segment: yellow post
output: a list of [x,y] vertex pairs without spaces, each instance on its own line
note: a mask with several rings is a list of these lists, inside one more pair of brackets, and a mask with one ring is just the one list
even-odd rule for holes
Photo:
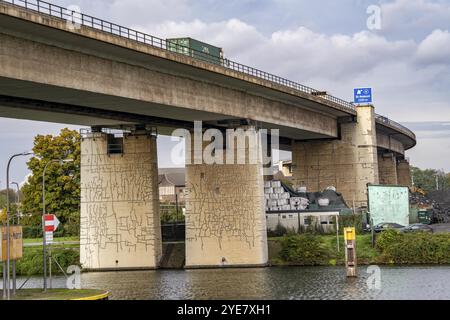
[[356,269],[357,265],[356,252],[356,231],[354,227],[350,228],[344,228],[345,256],[347,275],[347,277],[357,277],[357,273]]

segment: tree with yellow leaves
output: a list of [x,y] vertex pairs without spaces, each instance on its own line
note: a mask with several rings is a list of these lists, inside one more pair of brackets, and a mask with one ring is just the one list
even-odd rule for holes
[[80,135],[77,131],[66,129],[61,130],[59,136],[47,135],[39,135],[35,137],[33,151],[35,156],[31,158],[27,164],[32,173],[27,182],[22,188],[23,198],[21,210],[25,216],[22,220],[22,224],[35,227],[41,225],[42,205],[42,176],[45,165],[51,161],[57,159],[73,159],[73,162],[63,163],[54,162],[49,164],[46,171],[46,211],[50,214],[56,214],[61,223],[61,231],[68,236],[78,235],[79,225],[80,193]]

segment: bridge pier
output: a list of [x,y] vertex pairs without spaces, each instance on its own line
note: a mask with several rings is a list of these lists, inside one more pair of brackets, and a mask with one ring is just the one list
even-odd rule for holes
[[[246,132],[245,144],[235,144],[231,146],[230,141],[237,141],[234,137],[227,135],[227,151],[223,154],[224,164],[207,164],[201,156],[208,146],[200,144],[200,152],[193,150],[191,142],[187,141],[187,154],[193,155],[190,159],[192,163],[186,165],[186,268],[266,266],[268,262],[263,172],[260,144],[252,142],[258,139],[259,133],[252,127],[242,127]],[[234,155],[231,159],[224,154],[234,149]],[[223,155],[218,155],[216,150],[216,154],[220,159]],[[257,155],[256,159],[250,154]]]
[[379,178],[380,184],[385,185],[398,185],[397,160],[393,153],[379,153],[378,156]]
[[162,250],[159,208],[157,156],[156,137],[146,132],[127,134],[122,138],[115,138],[111,135],[99,132],[94,132],[83,135],[81,145],[81,206],[80,229],[80,262],[84,268],[97,270],[136,269],[150,269],[158,267]]
[[398,184],[402,186],[405,186],[412,187],[411,168],[408,160],[404,159],[400,159],[397,163],[397,168]]
[[356,106],[357,116],[356,122],[341,123],[341,136],[340,140],[322,141],[297,141],[293,143],[292,159],[293,163],[293,181],[295,186],[306,186],[309,191],[320,191],[329,186],[335,186],[350,206],[354,202],[357,207],[367,207],[367,183],[378,184],[379,180],[377,147],[374,106]]

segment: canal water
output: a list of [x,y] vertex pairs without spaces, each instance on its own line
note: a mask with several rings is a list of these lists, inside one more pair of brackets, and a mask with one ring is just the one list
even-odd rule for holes
[[[362,300],[373,299],[382,300],[399,299],[403,300],[428,299],[450,299],[450,266],[391,267],[381,267],[380,272],[379,282],[373,281],[368,285],[368,280],[373,280],[366,267],[360,266],[359,271],[359,277],[355,279],[346,279],[344,267],[284,267],[253,269],[182,270],[176,271],[169,270],[121,272],[103,272],[85,273],[81,275],[82,288],[96,288],[109,290],[111,299],[149,299],[153,300],[166,299],[197,299],[201,300],[230,299],[245,299],[304,300],[331,299],[336,300],[357,299]],[[42,285],[42,279],[37,277],[29,280],[25,287],[37,287]],[[53,287],[64,287],[66,281],[64,277],[59,276],[53,279]],[[25,279],[18,279],[19,286]]]

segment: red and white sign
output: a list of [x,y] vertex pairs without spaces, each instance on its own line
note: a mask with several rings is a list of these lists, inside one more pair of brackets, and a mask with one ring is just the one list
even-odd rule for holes
[[50,244],[53,243],[53,233],[57,228],[59,226],[60,222],[55,215],[51,214],[46,214],[44,217],[44,223],[45,231],[46,243]]

